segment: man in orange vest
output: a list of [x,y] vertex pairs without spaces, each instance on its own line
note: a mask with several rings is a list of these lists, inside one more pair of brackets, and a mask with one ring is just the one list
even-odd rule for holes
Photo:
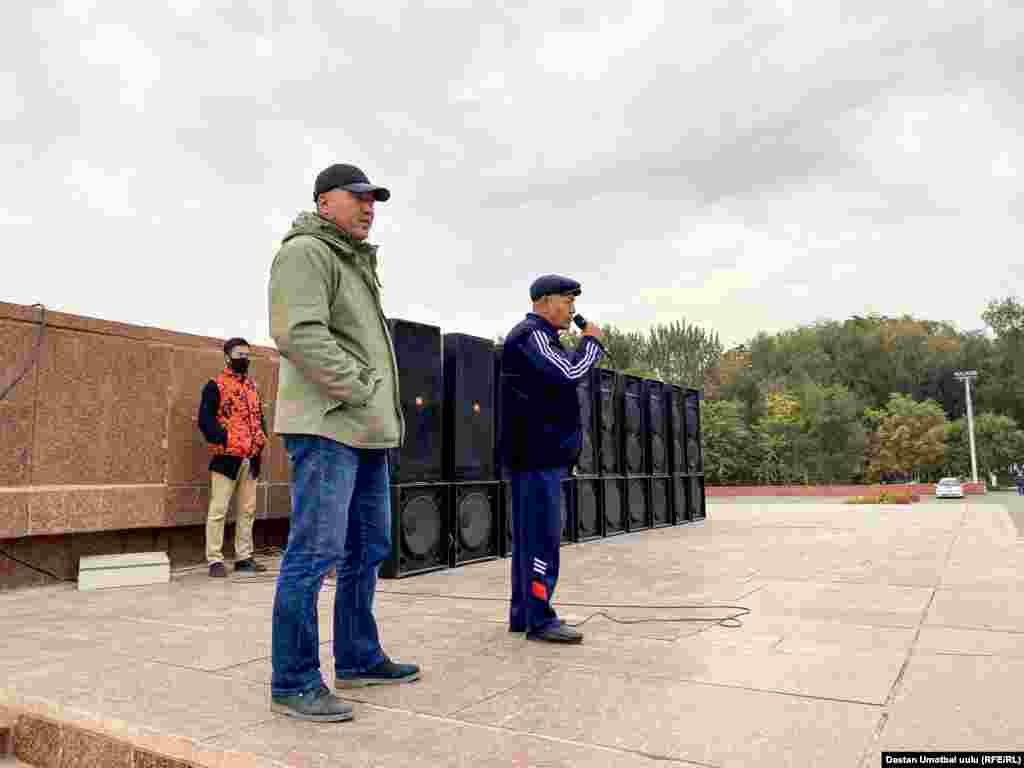
[[209,445],[212,458],[209,467],[211,474],[210,496],[206,528],[206,551],[210,577],[227,577],[222,550],[226,514],[233,495],[238,493],[235,539],[235,572],[261,573],[267,569],[253,559],[253,529],[256,505],[256,486],[260,471],[260,458],[267,441],[265,423],[260,398],[252,379],[247,376],[250,362],[250,347],[243,338],[231,338],[224,345],[226,367],[217,378],[208,382],[203,390],[198,419],[200,428]]

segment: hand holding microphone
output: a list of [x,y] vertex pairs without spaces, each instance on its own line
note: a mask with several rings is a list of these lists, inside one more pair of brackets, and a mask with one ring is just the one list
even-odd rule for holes
[[576,314],[573,318],[573,322],[581,331],[583,336],[590,336],[599,339],[603,337],[603,333],[599,326],[586,320],[582,315]]

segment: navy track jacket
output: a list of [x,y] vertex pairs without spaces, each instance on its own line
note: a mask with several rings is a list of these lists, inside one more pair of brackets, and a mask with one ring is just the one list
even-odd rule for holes
[[567,352],[560,344],[557,332],[545,319],[534,313],[530,313],[510,331],[504,342],[502,354],[502,428],[499,436],[501,463],[513,471],[569,466],[577,462],[582,446],[581,421],[577,390],[578,385],[599,360],[605,350],[594,337],[584,337],[576,351]]

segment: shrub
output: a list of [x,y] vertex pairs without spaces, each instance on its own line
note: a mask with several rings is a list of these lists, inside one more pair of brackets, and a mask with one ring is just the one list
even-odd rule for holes
[[920,496],[909,491],[891,490],[884,490],[879,492],[862,496],[858,496],[849,498],[846,503],[855,504],[910,504],[920,501]]

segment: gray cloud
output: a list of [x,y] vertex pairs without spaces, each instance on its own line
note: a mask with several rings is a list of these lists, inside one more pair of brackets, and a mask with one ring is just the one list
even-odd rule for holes
[[[275,246],[294,213],[308,204],[315,171],[335,160],[357,161],[396,192],[377,222],[389,313],[433,319],[449,329],[496,335],[525,309],[525,285],[541,272],[561,271],[582,279],[590,306],[620,326],[638,328],[680,316],[715,327],[727,341],[827,315],[916,312],[970,326],[1019,256],[1024,120],[1020,90],[1023,13],[1008,2],[982,5],[891,1],[685,4],[667,2],[481,5],[451,1],[429,9],[392,1],[346,9],[300,2],[140,4],[82,0],[33,11],[16,2],[0,11],[0,41],[13,78],[0,86],[12,105],[0,150],[10,173],[0,194],[0,218],[12,253],[33,253],[0,288],[0,300],[46,301],[60,309],[205,333],[236,328],[265,341],[265,279]],[[38,254],[39,232],[74,232],[73,257],[58,245]],[[971,269],[952,282],[930,265],[959,259],[971,255]],[[228,299],[221,288],[228,279],[240,284]]]

